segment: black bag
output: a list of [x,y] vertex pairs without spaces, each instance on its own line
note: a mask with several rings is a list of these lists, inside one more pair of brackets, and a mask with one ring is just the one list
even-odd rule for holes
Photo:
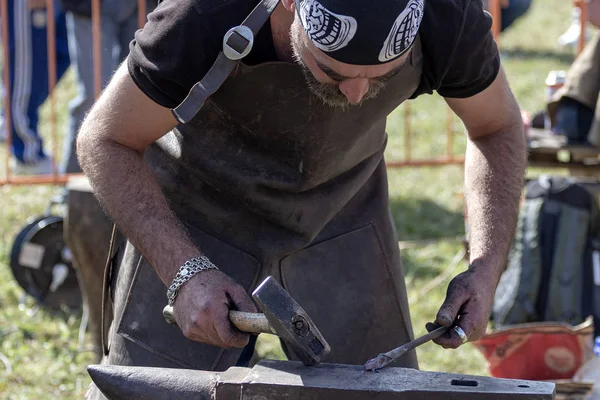
[[92,0],[61,0],[62,5],[64,10],[71,12],[78,15],[89,17],[91,18],[92,14]]
[[521,206],[516,234],[509,257],[507,268],[502,276],[495,295],[492,318],[497,326],[546,321],[566,322],[575,325],[582,323],[590,315],[594,316],[596,334],[600,334],[600,210],[593,190],[600,188],[597,182],[579,182],[567,177],[542,177],[529,182],[526,187],[525,198]]

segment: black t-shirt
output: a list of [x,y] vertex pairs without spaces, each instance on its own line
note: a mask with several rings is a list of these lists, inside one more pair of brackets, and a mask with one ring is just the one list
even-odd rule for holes
[[[256,5],[258,0],[164,0],[155,11],[151,13],[144,29],[137,32],[131,44],[128,65],[130,75],[142,91],[160,105],[171,108],[181,103],[195,83],[201,80],[212,65],[222,47],[223,36],[232,27],[240,24]],[[412,97],[436,91],[444,97],[465,98],[481,92],[491,84],[497,75],[500,65],[498,49],[490,31],[491,17],[483,11],[481,0],[426,0],[424,17],[420,30],[420,35],[423,46],[424,68],[422,78],[417,90]],[[266,23],[257,36],[252,52],[244,59],[244,63],[255,64],[278,60],[274,47],[269,23]]]

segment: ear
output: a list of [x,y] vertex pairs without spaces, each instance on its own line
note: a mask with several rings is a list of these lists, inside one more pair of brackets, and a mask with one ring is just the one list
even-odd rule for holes
[[291,12],[295,12],[295,4],[294,0],[281,0],[281,2],[286,9]]

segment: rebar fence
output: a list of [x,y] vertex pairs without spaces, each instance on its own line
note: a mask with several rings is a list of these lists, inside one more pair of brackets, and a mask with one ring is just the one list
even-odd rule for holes
[[[13,184],[64,184],[73,174],[60,172],[56,161],[60,159],[56,94],[55,89],[57,84],[56,27],[54,18],[46,17],[47,42],[48,100],[49,116],[47,120],[51,149],[52,173],[44,175],[15,175],[11,167],[12,123],[13,119],[12,104],[9,40],[9,23],[8,0],[0,0],[1,32],[3,53],[4,119],[7,135],[4,146],[0,151],[0,185]],[[402,105],[403,156],[398,159],[389,160],[387,164],[389,168],[424,166],[438,166],[464,163],[464,156],[458,153],[455,148],[453,127],[455,118],[449,107],[445,122],[441,128],[446,130],[444,155],[440,156],[416,157],[413,148],[413,109],[409,101]],[[102,58],[101,17],[100,0],[91,0],[92,8],[92,17],[94,92],[96,99],[100,94],[104,83],[102,79]],[[499,40],[502,7],[508,6],[510,0],[489,0],[489,11],[493,18],[492,30],[497,40]],[[587,17],[585,0],[575,0],[574,5],[581,8],[582,32],[580,36],[579,51],[583,49],[585,37],[583,33]],[[146,0],[138,0],[138,21],[140,28],[145,24],[147,16]],[[52,16],[55,12],[54,0],[45,0],[46,16]],[[14,0],[25,4],[28,0]]]

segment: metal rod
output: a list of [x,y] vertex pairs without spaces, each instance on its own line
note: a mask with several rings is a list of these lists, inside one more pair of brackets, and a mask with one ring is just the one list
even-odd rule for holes
[[6,156],[5,160],[6,182],[10,182],[11,178],[10,164],[9,162],[11,153],[12,141],[12,100],[10,80],[11,66],[9,47],[9,28],[7,0],[0,0],[0,11],[2,34],[3,58],[3,73],[4,91],[5,89],[4,98],[5,126],[7,134],[6,141]]
[[407,101],[404,105],[404,134],[405,160],[410,161],[412,156],[411,151],[411,105]]
[[52,175],[26,175],[18,176],[14,175],[8,180],[0,181],[0,187],[4,185],[23,185],[46,184],[66,184],[71,177],[79,177],[84,176],[81,174],[59,174],[56,178]]
[[492,32],[495,39],[498,44],[499,42],[499,38],[501,31],[501,9],[502,7],[501,0],[489,0],[489,11],[491,15],[493,20],[492,27]]
[[[8,184],[20,185],[21,184],[45,184],[52,183],[63,184],[68,182],[69,178],[74,177],[80,177],[84,175],[78,173],[76,174],[60,174],[56,179],[51,176],[36,175],[28,176],[15,176],[8,180],[0,180],[0,186]],[[401,161],[391,161],[386,164],[388,169],[396,169],[410,167],[438,167],[448,165],[461,165],[465,162],[463,158],[448,159],[444,158],[443,159],[423,160],[417,160],[409,162]]]
[[453,123],[453,111],[448,107],[447,111],[446,126],[446,134],[447,142],[446,155],[449,160],[454,159],[454,152],[453,150],[454,146]]
[[450,158],[429,159],[406,161],[388,161],[386,164],[387,168],[391,169],[395,168],[414,167],[429,167],[449,165],[460,165],[464,163],[464,158],[456,158],[448,159]]
[[405,344],[386,353],[379,354],[377,357],[367,361],[364,366],[365,370],[370,371],[375,371],[386,366],[399,358],[409,351],[425,343],[435,339],[441,336],[448,331],[448,327],[442,326],[424,335]]
[[101,63],[102,56],[101,45],[102,47],[101,38],[101,15],[100,0],[92,0],[92,25],[93,47],[93,62],[94,84],[94,95],[97,100],[99,98],[102,88],[102,61]]
[[[450,159],[446,158],[441,158],[439,159],[428,159],[409,161],[388,161],[386,165],[388,169],[397,169],[411,167],[437,167],[449,165],[464,165],[464,158],[454,158]],[[27,176],[11,177],[11,179],[0,180],[0,186],[11,184],[17,185],[22,184],[44,184],[53,183],[62,184],[68,182],[69,178],[82,176],[82,174],[60,174],[57,178],[40,175],[34,176]]]
[[585,32],[587,24],[588,14],[587,5],[585,1],[578,0],[575,5],[580,8],[580,33],[578,43],[578,53],[580,53],[584,50],[586,43]]
[[147,18],[147,5],[146,0],[138,0],[138,25],[141,30],[144,26],[146,22]]
[[[24,184],[46,184],[50,183],[63,184],[68,182],[69,178],[74,177],[80,177],[84,175],[77,173],[75,174],[61,174],[56,177],[40,175],[24,176],[14,176],[9,179],[1,180],[0,178],[0,186],[11,184],[17,185]],[[432,159],[416,160],[408,162],[404,161],[390,161],[386,163],[387,169],[396,169],[410,167],[437,167],[449,165],[464,165],[464,158],[454,158],[452,159],[442,158],[440,159]]]
[[56,163],[56,156],[58,153],[57,122],[56,113],[56,102],[54,90],[57,82],[57,68],[56,45],[56,29],[54,15],[54,0],[46,0],[46,16],[47,24],[46,28],[47,32],[47,48],[48,70],[48,90],[50,106],[50,117],[51,135],[53,144],[52,171],[53,178],[56,180],[58,175],[58,171]]

